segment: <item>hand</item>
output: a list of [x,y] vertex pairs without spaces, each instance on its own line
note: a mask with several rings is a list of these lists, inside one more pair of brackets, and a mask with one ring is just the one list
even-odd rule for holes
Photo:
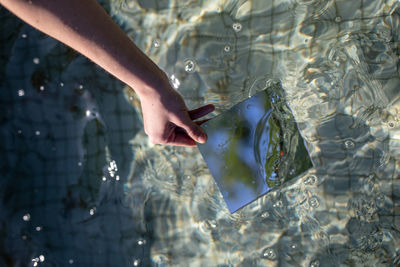
[[144,129],[152,144],[157,144],[181,146],[196,146],[196,142],[203,143],[207,141],[207,135],[199,125],[207,120],[204,120],[195,122],[193,121],[206,115],[214,110],[214,106],[210,104],[190,111],[187,108],[181,96],[174,90],[166,79],[159,85],[164,88],[157,87],[157,90],[151,90],[151,93],[145,95],[140,97],[143,116]]

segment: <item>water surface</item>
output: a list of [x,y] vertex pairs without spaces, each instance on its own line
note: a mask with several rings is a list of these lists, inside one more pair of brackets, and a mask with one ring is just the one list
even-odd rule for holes
[[77,266],[393,266],[400,264],[399,107],[399,41],[400,3],[394,0],[322,1],[317,0],[231,1],[127,1],[103,2],[114,18],[142,50],[163,68],[190,108],[209,102],[216,105],[216,115],[263,89],[267,82],[280,82],[289,107],[306,142],[314,168],[232,215],[197,149],[151,146],[145,137],[137,98],[130,90],[84,58],[26,25],[1,8],[0,119],[0,265]]

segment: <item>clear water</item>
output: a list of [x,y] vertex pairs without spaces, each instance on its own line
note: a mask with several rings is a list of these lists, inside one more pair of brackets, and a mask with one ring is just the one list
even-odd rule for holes
[[0,266],[399,266],[400,258],[399,99],[399,44],[400,2],[392,0],[326,1],[321,0],[255,1],[163,1],[127,1],[103,2],[115,19],[143,50],[167,72],[173,85],[184,97],[189,107],[211,102],[217,106],[217,114],[265,87],[265,83],[280,81],[290,107],[306,140],[314,166],[310,171],[231,216],[197,149],[150,146],[143,132],[138,101],[131,91],[84,58],[21,22],[0,7],[0,136]]

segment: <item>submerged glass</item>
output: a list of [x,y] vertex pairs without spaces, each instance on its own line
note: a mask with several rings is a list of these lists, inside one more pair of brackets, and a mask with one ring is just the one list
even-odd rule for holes
[[207,143],[198,145],[199,149],[209,168],[224,198],[231,213],[236,211],[268,192],[312,167],[311,161],[303,139],[300,135],[293,117],[283,98],[280,94],[280,86],[276,84],[244,101],[205,123],[203,127],[208,135]]

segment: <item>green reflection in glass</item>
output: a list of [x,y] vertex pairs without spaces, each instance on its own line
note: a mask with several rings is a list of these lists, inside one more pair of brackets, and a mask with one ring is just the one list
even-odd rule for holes
[[292,114],[285,101],[280,84],[276,83],[271,85],[265,90],[238,104],[229,110],[205,123],[203,126],[209,136],[207,144],[198,144],[199,149],[220,189],[231,212],[235,211],[259,197],[310,168],[312,164],[302,138],[298,130]]

